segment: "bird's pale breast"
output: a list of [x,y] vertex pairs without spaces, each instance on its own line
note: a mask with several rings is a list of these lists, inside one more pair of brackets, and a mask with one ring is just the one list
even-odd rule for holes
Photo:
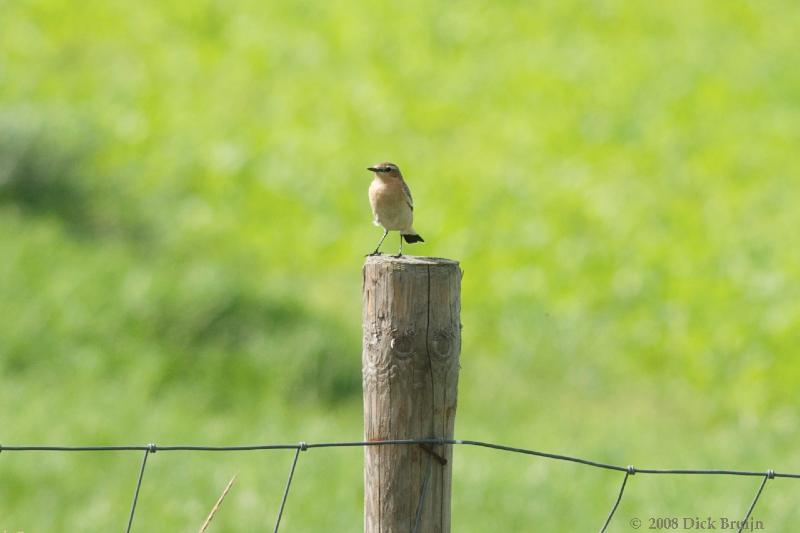
[[369,198],[373,213],[376,221],[387,230],[396,230],[401,231],[410,229],[412,225],[412,210],[408,203],[400,181],[390,182],[377,178],[369,186]]

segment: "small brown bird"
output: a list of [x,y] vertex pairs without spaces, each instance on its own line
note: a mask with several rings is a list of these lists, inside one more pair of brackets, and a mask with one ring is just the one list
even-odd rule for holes
[[387,162],[382,162],[366,169],[373,172],[375,176],[369,188],[369,198],[374,218],[374,224],[383,227],[385,231],[376,248],[370,255],[380,255],[379,249],[389,231],[400,231],[400,250],[396,257],[402,256],[403,239],[409,243],[424,242],[423,238],[413,229],[413,200],[409,189],[397,165]]

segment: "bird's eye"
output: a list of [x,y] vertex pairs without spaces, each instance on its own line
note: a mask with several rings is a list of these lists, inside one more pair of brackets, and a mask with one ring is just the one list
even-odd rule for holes
[[390,172],[395,169],[394,168],[390,166],[388,166],[384,168],[384,171],[386,172]]

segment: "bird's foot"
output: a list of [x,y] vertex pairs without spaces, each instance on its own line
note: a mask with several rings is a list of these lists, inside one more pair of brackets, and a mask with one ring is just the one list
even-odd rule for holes
[[377,250],[376,250],[371,253],[365,255],[365,257],[378,256],[383,255]]
[[393,258],[401,258],[403,254],[399,253],[395,255],[390,256]]

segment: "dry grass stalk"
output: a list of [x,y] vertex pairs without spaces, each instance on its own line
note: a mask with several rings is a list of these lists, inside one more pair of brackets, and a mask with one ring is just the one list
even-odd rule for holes
[[224,490],[215,504],[199,531],[199,533],[204,533],[207,529],[209,525],[216,513],[220,508],[223,501],[233,484],[236,478],[235,474],[228,483]]

